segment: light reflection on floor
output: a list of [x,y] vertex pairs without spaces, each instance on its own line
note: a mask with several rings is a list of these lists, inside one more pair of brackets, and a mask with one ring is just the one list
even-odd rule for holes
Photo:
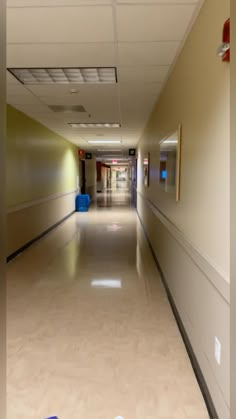
[[111,192],[98,197],[98,201],[105,206],[107,198],[112,207],[92,208],[89,212],[76,214],[8,265],[8,419],[41,419],[55,414],[61,419],[112,419],[116,418],[133,419],[204,419],[208,417],[202,397],[149,248],[134,209],[130,207],[130,196],[128,192]]

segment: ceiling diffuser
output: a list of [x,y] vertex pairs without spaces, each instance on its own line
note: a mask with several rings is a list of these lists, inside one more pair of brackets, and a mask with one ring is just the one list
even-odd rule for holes
[[117,73],[115,67],[82,68],[75,68],[69,67],[71,68],[8,68],[8,71],[19,80],[22,84],[26,85],[65,84],[113,84],[117,83]]

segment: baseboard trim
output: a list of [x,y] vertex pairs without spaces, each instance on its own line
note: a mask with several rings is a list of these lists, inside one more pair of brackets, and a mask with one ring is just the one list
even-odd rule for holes
[[180,315],[178,311],[171,293],[164,275],[151,243],[148,236],[141,218],[137,210],[137,214],[143,230],[145,236],[153,257],[157,267],[159,274],[160,272],[161,279],[166,291],[170,305],[180,332],[185,346],[193,369],[205,402],[209,415],[210,419],[219,419],[218,415],[216,410],[209,390],[199,364],[196,357],[187,333],[184,326]]
[[72,216],[75,212],[75,210],[73,210],[73,211],[59,221],[43,232],[39,235],[28,242],[22,246],[17,250],[8,256],[7,257],[6,259],[7,263],[8,263],[18,256],[20,254],[23,252],[32,245],[39,240],[49,233],[65,221]]

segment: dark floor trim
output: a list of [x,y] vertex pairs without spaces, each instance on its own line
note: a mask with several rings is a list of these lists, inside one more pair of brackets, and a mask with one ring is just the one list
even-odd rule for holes
[[70,213],[58,222],[33,239],[28,242],[13,253],[7,257],[7,263],[14,259],[16,257],[32,245],[39,240],[49,233],[65,221],[74,214],[75,211],[73,211]]
[[159,272],[164,286],[174,315],[180,332],[184,343],[197,380],[204,399],[205,401],[208,412],[211,419],[219,419],[218,415],[215,408],[211,395],[200,367],[185,329],[179,313],[176,306],[163,273],[160,265],[153,248],[148,236],[141,218],[137,210],[137,214],[141,224],[153,257],[155,261],[157,268]]

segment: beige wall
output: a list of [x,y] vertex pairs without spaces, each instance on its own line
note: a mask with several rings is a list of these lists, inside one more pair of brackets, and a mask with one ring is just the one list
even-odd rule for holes
[[4,0],[0,1],[0,57],[1,55],[0,64],[0,177],[1,181],[0,198],[0,417],[4,419],[6,418],[6,411],[5,407],[6,397],[6,299],[5,276],[5,102],[6,98],[5,85],[6,84],[5,77],[5,62],[6,48],[5,25],[5,9],[6,5]]
[[74,201],[77,187],[78,165],[78,159],[77,148],[67,141],[24,114],[9,106],[7,111],[7,221],[8,255],[12,254],[25,244],[39,235],[71,213],[75,207]]
[[[191,32],[148,123],[139,145],[138,178],[138,211],[158,259],[175,302],[210,390],[220,418],[225,419],[229,417],[229,141],[230,137],[229,100],[229,64],[223,63],[217,55],[217,49],[221,42],[223,23],[230,15],[229,0],[206,0]],[[177,204],[173,196],[164,192],[159,185],[159,141],[176,129],[180,122],[182,126],[181,198]],[[150,154],[150,186],[146,189],[142,182],[142,159],[148,150]],[[214,356],[214,339],[216,335],[222,344],[222,362],[220,366],[216,363]]]

